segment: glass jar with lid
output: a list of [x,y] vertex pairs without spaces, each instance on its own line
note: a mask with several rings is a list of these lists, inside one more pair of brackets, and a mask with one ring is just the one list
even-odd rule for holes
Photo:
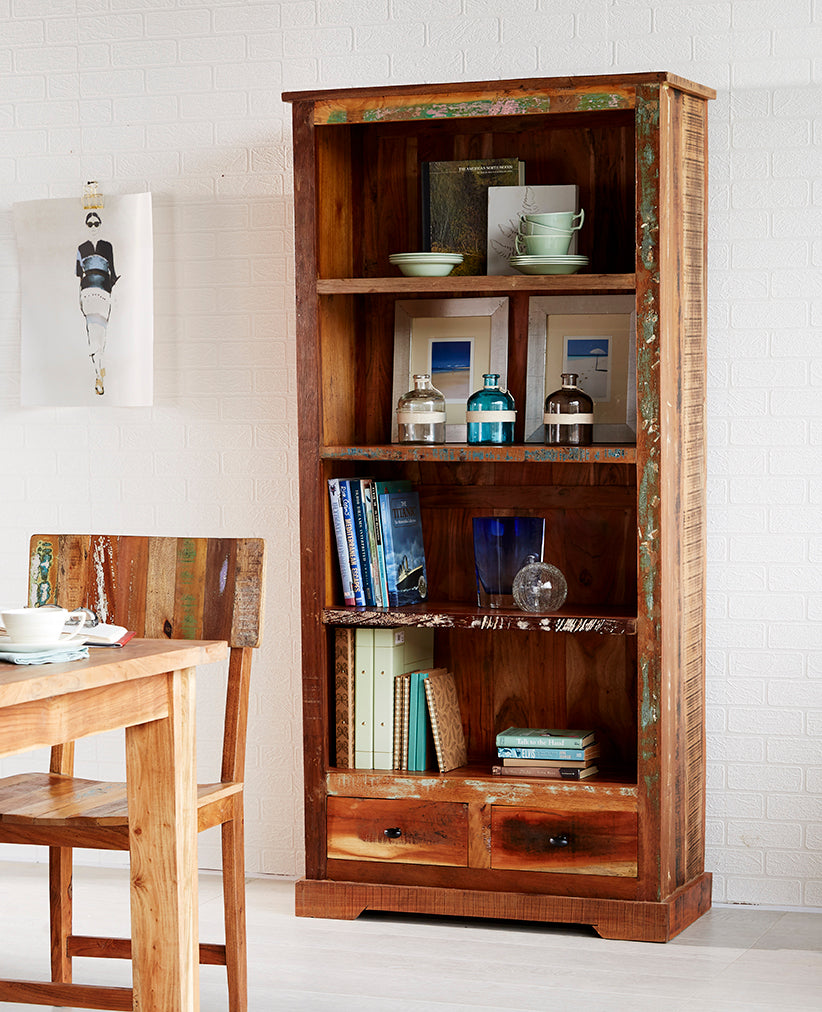
[[396,412],[399,442],[415,444],[445,444],[446,404],[444,395],[432,385],[430,374],[415,374],[413,378],[414,388],[399,398]]

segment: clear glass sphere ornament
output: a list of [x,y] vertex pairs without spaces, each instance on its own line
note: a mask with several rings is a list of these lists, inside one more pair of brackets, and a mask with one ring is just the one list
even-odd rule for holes
[[514,602],[521,610],[537,613],[553,612],[559,609],[567,598],[567,582],[561,571],[556,567],[548,563],[538,561],[534,558],[521,568],[514,578],[512,588]]

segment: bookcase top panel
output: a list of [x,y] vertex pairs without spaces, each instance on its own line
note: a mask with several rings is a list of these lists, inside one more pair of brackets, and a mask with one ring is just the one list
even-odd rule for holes
[[389,122],[403,120],[436,120],[483,116],[501,116],[628,109],[635,106],[636,88],[643,85],[667,85],[705,99],[716,98],[714,90],[666,72],[641,74],[565,77],[481,82],[458,82],[447,84],[347,89],[307,92],[286,92],[282,97],[285,102],[310,102],[314,104],[314,125],[322,125]]

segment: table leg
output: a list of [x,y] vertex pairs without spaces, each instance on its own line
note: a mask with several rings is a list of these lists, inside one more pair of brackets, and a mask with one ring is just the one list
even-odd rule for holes
[[199,1008],[198,912],[197,895],[197,829],[194,684],[194,668],[168,673],[169,717],[126,728],[126,757],[129,822],[134,1009],[140,1012],[196,1012]]

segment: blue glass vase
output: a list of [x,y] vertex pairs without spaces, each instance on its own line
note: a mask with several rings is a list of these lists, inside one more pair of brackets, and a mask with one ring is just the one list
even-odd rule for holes
[[478,606],[482,608],[513,608],[515,603],[513,592],[514,579],[524,566],[542,558],[545,524],[544,518],[538,517],[473,517],[473,537]]
[[467,402],[466,420],[467,424],[467,443],[472,444],[509,444],[514,442],[515,403],[511,394],[499,386],[500,374],[483,374],[484,387],[470,396]]

